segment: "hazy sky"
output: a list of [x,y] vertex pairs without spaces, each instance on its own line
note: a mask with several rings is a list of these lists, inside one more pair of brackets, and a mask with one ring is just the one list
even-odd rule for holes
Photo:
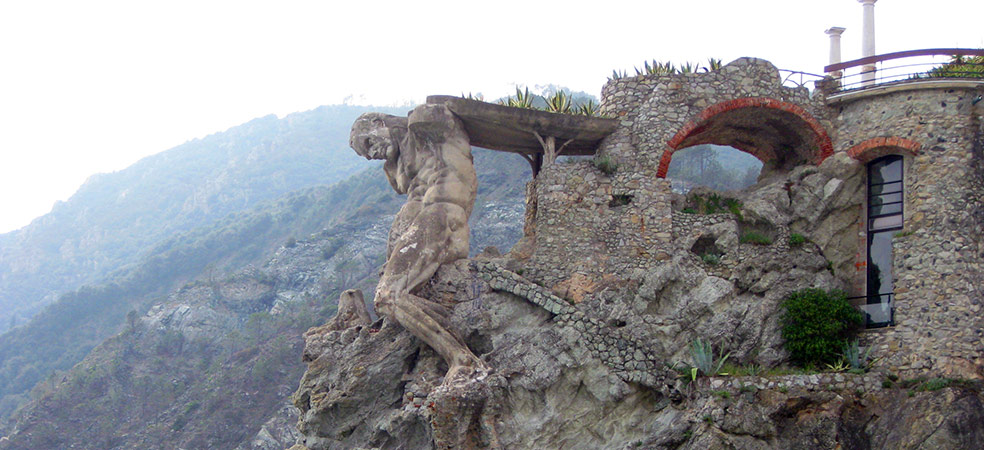
[[[510,93],[514,85],[556,84],[597,95],[614,68],[629,71],[646,60],[703,61],[712,56],[727,62],[742,56],[762,57],[782,68],[820,73],[828,58],[828,38],[822,31],[834,25],[848,28],[843,37],[843,59],[860,58],[861,6],[856,0],[758,0],[538,2],[534,0],[482,2],[376,1],[99,1],[0,1],[0,232],[18,228],[50,210],[54,201],[67,199],[91,173],[119,171],[143,157],[270,113],[282,115],[331,103],[396,104],[422,101],[429,94],[483,93],[489,99]],[[880,0],[876,5],[877,53],[932,47],[984,47],[984,0]]]

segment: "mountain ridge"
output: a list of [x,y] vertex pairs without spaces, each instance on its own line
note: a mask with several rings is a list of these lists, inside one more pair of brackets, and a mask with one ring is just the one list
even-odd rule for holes
[[66,202],[56,202],[51,212],[34,220],[26,227],[0,235],[0,333],[15,322],[23,322],[60,294],[98,280],[117,267],[135,261],[162,239],[299,188],[334,182],[370,165],[347,149],[348,124],[363,112],[381,108],[346,106],[323,106],[312,110],[290,114],[283,118],[267,115],[144,158],[120,171],[92,175]]

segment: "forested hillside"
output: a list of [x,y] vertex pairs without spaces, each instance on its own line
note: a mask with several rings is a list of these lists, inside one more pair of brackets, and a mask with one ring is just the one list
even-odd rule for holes
[[100,280],[124,265],[138,261],[164,239],[211,223],[237,211],[242,211],[297,189],[333,183],[367,167],[369,163],[349,150],[347,144],[350,125],[359,114],[369,110],[384,110],[395,114],[404,113],[403,109],[347,106],[324,106],[314,110],[292,114],[281,119],[270,115],[145,158],[120,172],[93,175],[68,201],[57,203],[50,213],[35,220],[26,228],[0,235],[0,333],[12,325],[23,323],[60,294]]
[[[278,409],[303,370],[298,351],[304,329],[331,316],[339,291],[360,286],[371,296],[392,218],[404,200],[393,193],[380,168],[371,168],[339,184],[298,192],[178,236],[156,247],[144,261],[116,274],[107,283],[68,294],[28,324],[0,337],[0,391],[4,416],[9,416],[14,408],[32,399],[0,432],[11,436],[13,448],[66,446],[70,443],[97,442],[110,447],[137,448],[184,445],[229,448],[259,428]],[[480,187],[473,218],[473,253],[491,244],[506,250],[519,238],[523,223],[523,192],[530,173],[526,162],[512,154],[475,150]],[[113,440],[119,427],[132,431],[126,439]],[[254,265],[228,276],[223,267]],[[170,380],[180,380],[180,389],[171,389]],[[112,411],[124,411],[121,420]]]

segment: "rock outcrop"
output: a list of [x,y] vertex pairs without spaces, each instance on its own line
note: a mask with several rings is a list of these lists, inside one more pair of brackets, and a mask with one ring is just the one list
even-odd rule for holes
[[[738,213],[692,214],[681,212],[689,199],[678,199],[673,213],[675,250],[670,258],[649,269],[635,269],[581,289],[552,290],[524,276],[529,262],[491,254],[442,266],[418,294],[450,308],[452,326],[493,371],[474,398],[448,398],[440,387],[448,367],[436,353],[389,319],[337,331],[323,326],[308,333],[305,354],[309,367],[293,400],[300,412],[298,449],[389,448],[443,448],[449,434],[470,448],[938,448],[972,448],[983,433],[984,396],[978,383],[945,380],[927,388],[928,380],[894,383],[892,373],[799,375],[779,377],[701,378],[688,385],[671,367],[689,362],[688,344],[698,337],[713,343],[716,353],[747,367],[772,368],[788,360],[779,332],[780,301],[790,292],[807,287],[840,288],[845,282],[836,273],[854,257],[836,243],[856,229],[858,196],[864,191],[858,180],[847,175],[852,162],[835,155],[820,167],[798,167],[784,174],[768,176],[747,191],[732,195],[742,205]],[[768,243],[743,242],[742,234],[753,230],[770,238]],[[791,233],[804,234],[807,242],[790,244]],[[704,258],[714,253],[716,263]]]

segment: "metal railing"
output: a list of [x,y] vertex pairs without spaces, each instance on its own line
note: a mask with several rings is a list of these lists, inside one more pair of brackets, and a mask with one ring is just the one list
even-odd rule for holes
[[865,317],[865,324],[866,328],[878,328],[890,326],[894,326],[895,322],[894,318],[895,314],[894,293],[887,293],[883,294],[873,294],[864,296],[848,297],[848,301],[864,299],[865,303],[859,306]]
[[780,76],[782,79],[781,83],[783,86],[800,88],[801,87],[805,87],[809,89],[813,88],[813,83],[820,81],[825,77],[821,75],[798,71],[794,71],[785,69],[779,69]]
[[[824,69],[827,74],[834,77],[836,82],[828,92],[839,92],[860,90],[879,86],[929,80],[975,80],[984,83],[984,63],[972,61],[972,57],[984,57],[984,49],[941,48],[937,49],[912,50],[878,55],[826,66]],[[906,60],[892,63],[888,61]]]

